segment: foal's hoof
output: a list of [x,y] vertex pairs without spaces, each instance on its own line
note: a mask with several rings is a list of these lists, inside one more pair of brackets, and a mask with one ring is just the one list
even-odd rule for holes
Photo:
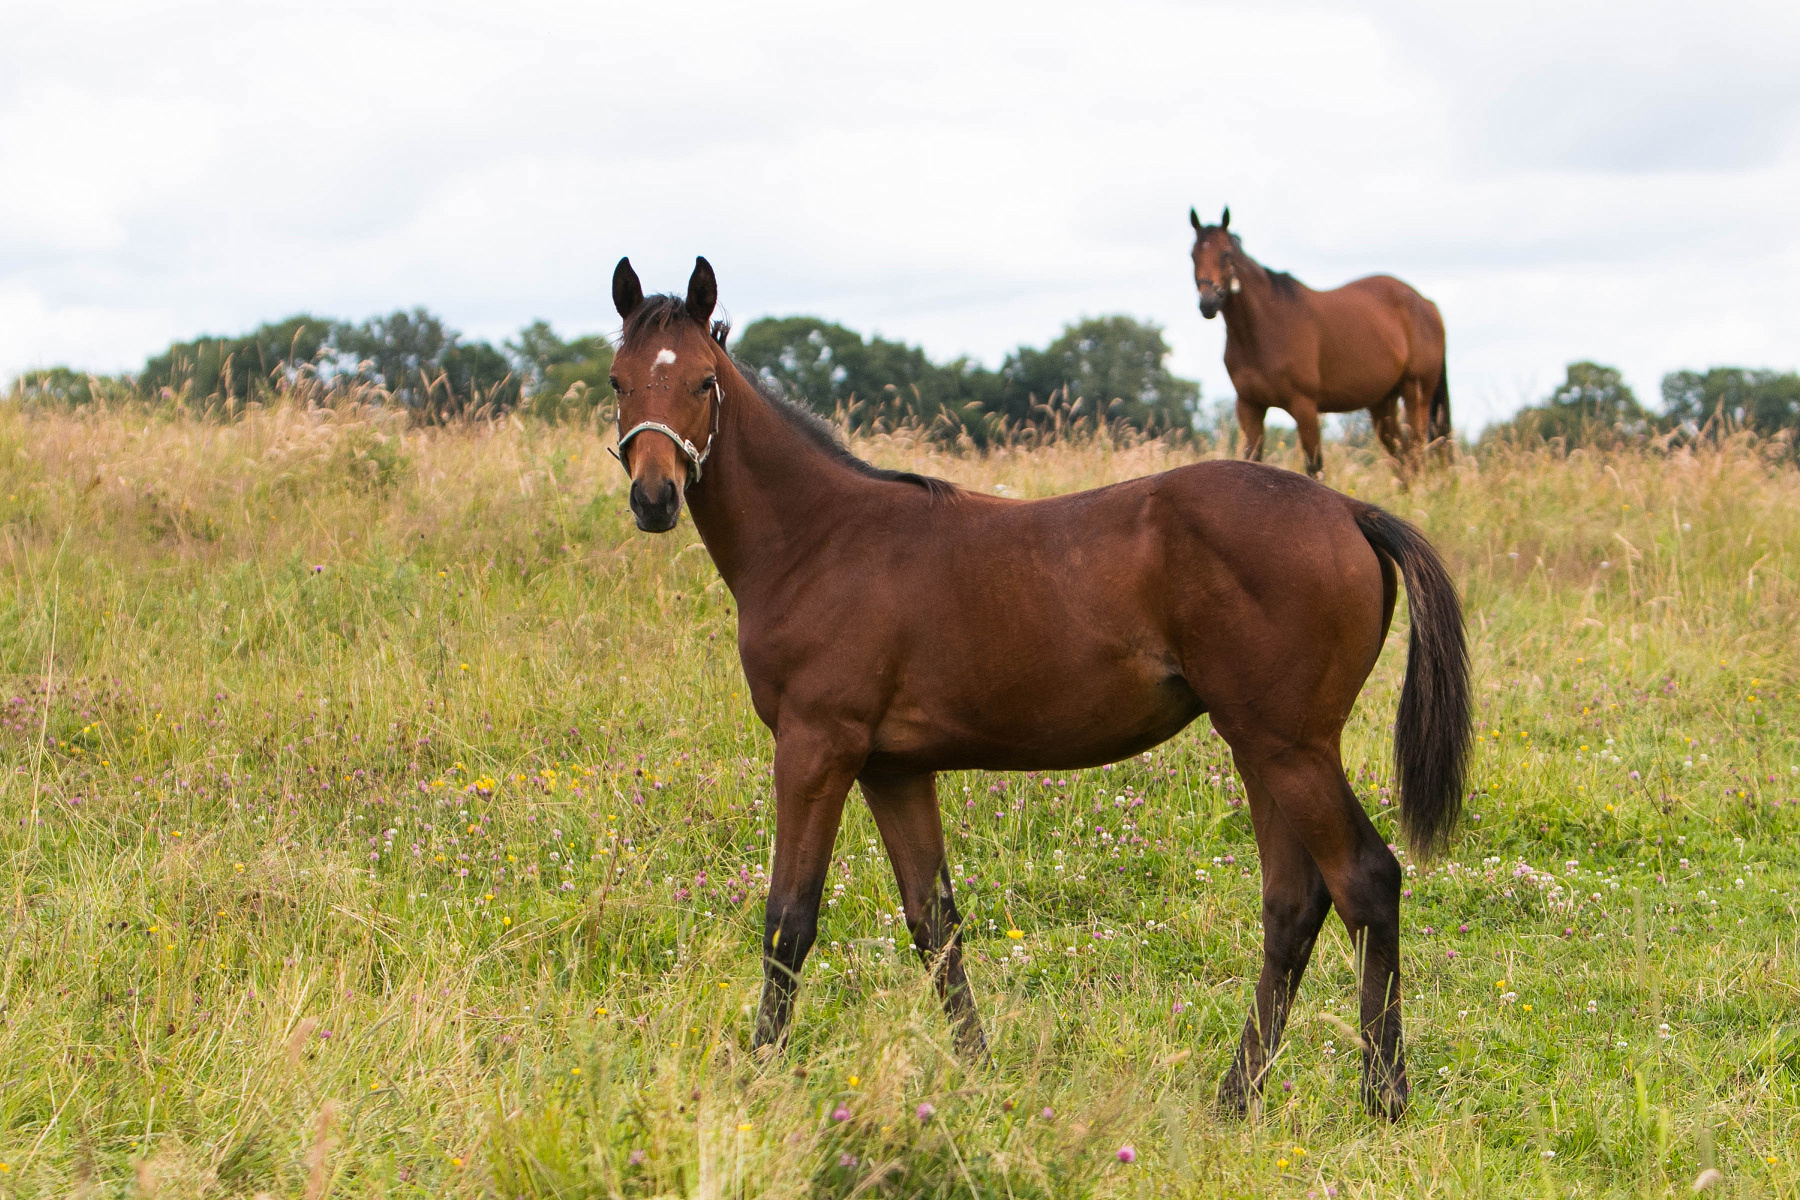
[[1217,1105],[1222,1115],[1231,1119],[1242,1119],[1250,1116],[1261,1097],[1234,1071],[1221,1083],[1217,1097]]
[[1370,1115],[1396,1123],[1404,1116],[1408,1101],[1409,1087],[1403,1076],[1397,1083],[1385,1083],[1378,1085],[1371,1081],[1365,1080],[1362,1090],[1363,1103]]
[[971,1033],[966,1033],[956,1038],[955,1045],[957,1057],[964,1066],[971,1069],[985,1069],[993,1067],[993,1058],[983,1032],[978,1028]]

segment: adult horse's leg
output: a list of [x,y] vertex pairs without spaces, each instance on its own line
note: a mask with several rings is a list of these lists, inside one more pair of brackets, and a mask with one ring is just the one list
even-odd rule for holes
[[860,760],[815,730],[783,728],[778,735],[774,770],[777,801],[776,847],[765,916],[764,956],[765,978],[753,1045],[779,1044],[785,1037],[800,969],[816,938],[819,907],[845,799]]
[[1454,461],[1455,444],[1450,418],[1447,379],[1447,364],[1441,364],[1430,392],[1428,423],[1433,453],[1440,463],[1447,465]]
[[986,1041],[963,963],[960,920],[948,867],[934,774],[898,777],[861,777],[862,791],[883,838],[900,889],[907,920],[915,944],[930,971],[954,1032],[958,1052],[966,1061],[981,1062],[988,1058]]
[[1408,466],[1422,471],[1426,464],[1426,451],[1431,441],[1430,418],[1430,398],[1422,381],[1415,376],[1408,375],[1401,381],[1400,392],[1404,404],[1406,424],[1408,428],[1407,448]]
[[1262,462],[1264,447],[1264,424],[1266,409],[1252,404],[1240,396],[1235,403],[1242,444],[1242,458],[1252,461]]
[[1298,438],[1303,451],[1306,473],[1313,478],[1319,478],[1323,473],[1323,461],[1320,422],[1317,406],[1311,399],[1296,398],[1289,401],[1288,410],[1296,423]]
[[1374,429],[1383,446],[1397,464],[1404,468],[1405,462],[1405,448],[1402,429],[1399,417],[1398,392],[1385,398],[1370,409]]
[[1408,1092],[1401,1028],[1401,987],[1398,945],[1402,869],[1362,808],[1343,771],[1334,747],[1314,743],[1300,746],[1233,746],[1242,774],[1268,790],[1290,827],[1298,832],[1319,871],[1354,945],[1359,976],[1360,1029],[1364,1042],[1362,1097],[1369,1112],[1395,1120],[1404,1113]]
[[1316,936],[1330,908],[1331,897],[1312,858],[1301,839],[1292,830],[1273,798],[1258,782],[1247,782],[1261,865],[1264,959],[1256,990],[1254,1009],[1248,1018],[1232,1066],[1219,1090],[1219,1104],[1230,1113],[1242,1116],[1262,1090],[1264,1076],[1280,1042],[1292,1001],[1313,951]]

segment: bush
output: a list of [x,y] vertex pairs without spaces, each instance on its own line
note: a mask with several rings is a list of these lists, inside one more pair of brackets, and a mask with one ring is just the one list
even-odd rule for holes
[[614,397],[609,378],[614,353],[610,342],[601,335],[588,335],[564,342],[545,321],[538,320],[522,329],[516,341],[506,342],[506,350],[517,365],[529,411],[543,419],[585,421]]
[[22,373],[15,379],[10,390],[13,399],[29,405],[65,408],[135,400],[139,395],[131,379],[111,376],[94,375],[60,366]]

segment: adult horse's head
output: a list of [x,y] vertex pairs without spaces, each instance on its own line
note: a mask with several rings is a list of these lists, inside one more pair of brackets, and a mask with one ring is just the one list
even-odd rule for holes
[[1235,243],[1229,231],[1229,207],[1224,208],[1220,224],[1216,226],[1203,225],[1194,208],[1190,207],[1190,222],[1197,236],[1192,253],[1195,280],[1199,293],[1199,307],[1204,318],[1211,319],[1221,310],[1228,296],[1237,294],[1242,288],[1232,262]]
[[676,525],[685,491],[699,482],[717,430],[724,396],[719,374],[725,367],[709,326],[718,291],[711,264],[698,257],[685,298],[665,295],[645,297],[638,277],[627,258],[620,259],[612,282],[615,305],[624,322],[620,346],[612,364],[610,381],[617,397],[620,459],[631,479],[629,504],[640,530],[665,533]]

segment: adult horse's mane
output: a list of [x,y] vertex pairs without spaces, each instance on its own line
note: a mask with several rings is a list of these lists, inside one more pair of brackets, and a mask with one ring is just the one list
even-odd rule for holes
[[[1273,290],[1277,296],[1286,299],[1296,298],[1301,283],[1289,272],[1273,270],[1253,258],[1269,278]],[[1242,241],[1238,234],[1227,231],[1227,236],[1231,243],[1233,252],[1250,258],[1243,250]],[[1203,231],[1202,236],[1208,235],[1217,230],[1218,226],[1210,226]]]
[[[924,489],[934,500],[954,498],[961,491],[954,483],[933,477],[878,467],[856,456],[840,439],[835,427],[805,404],[788,397],[775,381],[765,378],[756,367],[732,355],[732,362],[784,422],[834,461],[866,477],[883,481],[904,483]],[[621,349],[628,348],[648,333],[669,328],[689,319],[684,297],[661,294],[646,296],[626,319],[621,338]],[[710,336],[724,349],[727,345],[731,325],[722,320],[711,323]]]
[[1299,281],[1288,272],[1271,270],[1265,267],[1264,269],[1276,294],[1284,298],[1293,298],[1298,295]]

